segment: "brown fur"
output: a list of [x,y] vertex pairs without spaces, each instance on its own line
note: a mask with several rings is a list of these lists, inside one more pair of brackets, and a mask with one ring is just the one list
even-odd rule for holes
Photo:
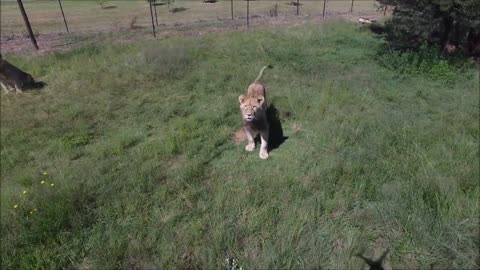
[[240,107],[243,118],[243,127],[247,136],[248,142],[246,149],[248,151],[253,151],[255,147],[254,139],[259,133],[261,139],[260,158],[264,159],[268,159],[268,139],[269,127],[266,114],[267,105],[266,98],[266,93],[264,85],[259,81],[263,73],[266,68],[271,68],[271,66],[264,66],[259,75],[255,81],[248,87],[246,95],[239,96]]

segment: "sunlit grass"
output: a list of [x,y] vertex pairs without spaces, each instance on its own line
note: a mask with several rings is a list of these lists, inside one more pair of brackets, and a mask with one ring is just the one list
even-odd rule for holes
[[[1,95],[1,188],[2,269],[69,268],[107,269],[112,268],[222,268],[229,257],[244,269],[261,268],[361,268],[365,263],[354,255],[358,252],[375,257],[390,248],[386,266],[396,268],[428,268],[432,265],[459,269],[478,268],[479,156],[479,109],[478,76],[472,68],[449,69],[449,84],[428,74],[399,74],[376,61],[381,42],[367,32],[345,24],[325,24],[273,30],[261,30],[155,41],[124,46],[86,47],[68,53],[35,57],[11,57],[7,59],[49,84],[44,90],[23,95]],[[231,134],[242,126],[237,99],[266,63],[275,66],[264,75],[269,100],[278,109],[286,141],[273,151],[269,160],[263,161],[231,140]]]

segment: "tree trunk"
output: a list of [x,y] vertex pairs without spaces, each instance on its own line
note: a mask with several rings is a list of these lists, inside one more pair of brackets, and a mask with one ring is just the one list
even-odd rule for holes
[[444,29],[441,41],[441,49],[444,53],[450,40],[450,36],[453,29],[453,20],[451,17],[447,16],[443,18],[443,25]]

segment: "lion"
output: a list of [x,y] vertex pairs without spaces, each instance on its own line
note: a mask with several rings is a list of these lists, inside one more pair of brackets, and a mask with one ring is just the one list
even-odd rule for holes
[[240,107],[243,118],[243,128],[247,136],[248,143],[245,149],[250,152],[255,149],[255,138],[260,133],[261,143],[259,155],[260,159],[265,159],[269,158],[268,149],[269,125],[267,119],[266,108],[267,110],[266,91],[264,86],[260,81],[261,78],[265,69],[273,67],[270,64],[262,68],[258,76],[253,83],[249,85],[246,95],[239,96]]
[[22,93],[26,89],[30,89],[41,88],[47,84],[40,82],[36,82],[31,75],[21,70],[10,63],[3,59],[2,55],[0,53],[0,84],[3,89],[8,93],[14,91],[18,93]]

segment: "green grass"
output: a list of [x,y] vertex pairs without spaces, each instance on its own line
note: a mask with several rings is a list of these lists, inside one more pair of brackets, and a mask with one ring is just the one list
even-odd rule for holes
[[[235,258],[245,268],[362,268],[365,264],[354,255],[359,251],[373,258],[390,248],[386,265],[390,268],[478,268],[479,230],[479,77],[472,67],[434,69],[434,76],[428,76],[428,69],[399,75],[394,66],[385,65],[385,57],[377,54],[383,44],[371,34],[349,24],[330,23],[274,30],[270,29],[170,39],[117,46],[82,48],[68,53],[31,57],[15,56],[8,59],[49,84],[44,90],[23,95],[1,95],[1,193],[2,269],[62,268],[101,269],[124,268],[221,268],[227,255]],[[286,141],[270,153],[270,160],[259,160],[258,151],[249,153],[231,140],[231,134],[241,126],[238,97],[267,62],[275,67],[264,75],[270,102],[278,109]],[[448,83],[440,79],[442,71],[449,76]]]

